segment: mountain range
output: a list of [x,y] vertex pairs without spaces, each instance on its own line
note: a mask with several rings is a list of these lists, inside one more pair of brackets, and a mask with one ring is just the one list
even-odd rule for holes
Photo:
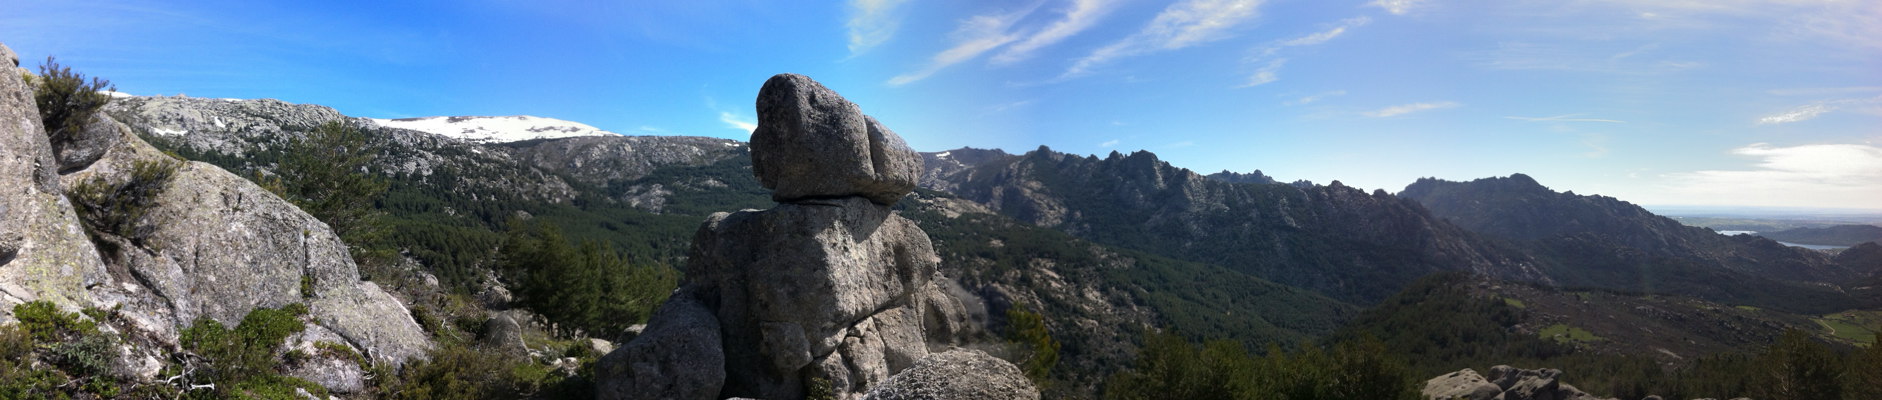
[[[1702,336],[1707,340],[1576,343],[1589,351],[1652,351],[1682,358],[1760,342],[1823,314],[1876,307],[1879,297],[1866,295],[1881,268],[1866,249],[1836,257],[1751,236],[1724,236],[1704,228],[1688,227],[1615,198],[1556,192],[1522,174],[1464,182],[1422,179],[1397,193],[1302,181],[1282,183],[1259,172],[1202,174],[1169,164],[1148,151],[1100,156],[1062,153],[1043,147],[1021,154],[972,147],[925,154],[919,190],[896,207],[933,238],[946,282],[988,332],[1006,330],[1008,310],[1037,310],[1064,348],[1055,378],[1064,394],[1093,394],[1105,378],[1128,364],[1145,332],[1167,329],[1196,339],[1227,338],[1251,345],[1310,342],[1333,333],[1421,277],[1444,272],[1463,272],[1478,295],[1524,303],[1528,319],[1504,328],[1538,336],[1558,324],[1610,338],[1647,337],[1633,329],[1648,326]],[[710,213],[770,207],[773,201],[753,176],[750,144],[727,139],[675,136],[619,136],[577,123],[532,117],[439,117],[387,120],[347,117],[329,107],[270,101],[127,96],[111,103],[104,113],[159,149],[257,180],[276,173],[290,143],[330,120],[362,130],[376,158],[366,170],[387,180],[388,191],[377,203],[402,262],[398,270],[361,272],[417,309],[462,309],[465,296],[482,297],[513,283],[492,267],[506,230],[519,218],[538,221],[621,250],[631,262],[674,268],[684,265],[693,229]],[[1588,299],[1618,310],[1629,322],[1586,323]],[[1707,309],[1763,310],[1719,314]]]

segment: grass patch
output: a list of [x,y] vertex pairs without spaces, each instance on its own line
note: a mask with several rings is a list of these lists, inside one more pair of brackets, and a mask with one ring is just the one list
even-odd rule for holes
[[1825,327],[1834,338],[1860,346],[1866,346],[1874,342],[1878,327],[1882,327],[1882,311],[1847,311],[1820,316],[1812,320]]
[[1734,307],[1746,311],[1761,311],[1762,309],[1758,307],[1746,305],[1739,305]]
[[1582,344],[1595,342],[1605,340],[1605,339],[1583,329],[1565,324],[1556,324],[1545,328],[1539,332],[1539,336],[1545,339],[1555,340],[1559,343],[1568,344]]
[[1526,309],[1526,303],[1517,299],[1504,297],[1506,298],[1501,298],[1505,304],[1519,309]]

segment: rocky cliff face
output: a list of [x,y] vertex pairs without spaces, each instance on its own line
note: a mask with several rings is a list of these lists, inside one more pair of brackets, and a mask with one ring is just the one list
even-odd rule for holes
[[1147,151],[1125,155],[1114,152],[1106,158],[1073,156],[1043,148],[1021,156],[1001,157],[925,179],[1006,215],[1043,227],[1054,228],[1097,243],[1145,251],[1174,258],[1223,266],[1279,282],[1318,291],[1342,300],[1372,302],[1395,292],[1399,285],[1425,273],[1441,270],[1462,270],[1509,279],[1549,282],[1526,256],[1478,240],[1470,233],[1430,215],[1415,203],[1378,192],[1370,194],[1335,182],[1327,187],[1222,182],[1164,163]]
[[105,278],[105,267],[82,230],[72,205],[64,195],[64,186],[57,177],[58,162],[41,122],[32,87],[22,79],[16,56],[0,45],[0,84],[0,305],[9,310],[13,304],[42,299],[73,307],[95,304],[97,300],[88,289]]
[[599,368],[601,397],[614,399],[663,398],[717,399],[726,397],[801,398],[812,392],[829,392],[840,398],[859,398],[884,382],[928,379],[896,377],[919,364],[922,376],[945,375],[979,365],[1002,365],[1008,390],[958,393],[999,393],[1005,398],[1038,398],[1038,394],[1009,363],[984,356],[972,362],[931,361],[930,347],[961,341],[967,326],[964,307],[936,284],[939,259],[924,231],[888,208],[913,188],[921,161],[899,138],[832,91],[801,75],[774,76],[758,94],[759,127],[753,138],[754,173],[780,204],[768,210],[713,214],[696,233],[682,287],[659,309],[642,334],[604,358]]
[[396,363],[422,356],[432,344],[401,303],[371,283],[361,281],[345,246],[324,224],[262,188],[212,165],[180,160],[155,149],[132,133],[132,129],[100,112],[79,139],[55,146],[47,140],[30,88],[8,64],[0,78],[0,188],[0,275],[0,310],[25,301],[48,300],[63,308],[119,308],[127,323],[107,327],[135,337],[114,364],[119,374],[150,380],[177,343],[177,332],[206,317],[234,327],[252,309],[302,303],[310,308],[306,337],[339,342],[377,360]]

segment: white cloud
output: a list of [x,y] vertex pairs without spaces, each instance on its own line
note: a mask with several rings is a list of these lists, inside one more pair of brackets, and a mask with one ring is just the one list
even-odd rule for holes
[[1328,98],[1346,95],[1348,93],[1344,90],[1333,90],[1335,91],[1330,91],[1302,97],[1298,99],[1283,103],[1286,105],[1304,105],[1320,101]]
[[1776,89],[1768,91],[1767,93],[1780,96],[1811,96],[1834,95],[1843,95],[1861,93],[1865,93],[1882,92],[1882,86],[1854,86],[1850,87],[1797,88],[1787,89]]
[[853,56],[888,41],[899,28],[900,18],[895,12],[897,7],[908,0],[850,0],[850,17],[846,24],[848,31],[848,48]]
[[[1882,48],[1882,2],[1866,0],[1662,0],[1650,1],[1628,0],[1584,0],[1568,6],[1594,5],[1631,10],[1652,26],[1717,27],[1728,29],[1755,29],[1775,39],[1815,44],[1827,43],[1866,48],[1870,51]],[[1746,22],[1750,25],[1735,26],[1733,21]]]
[[1827,112],[1832,111],[1830,107],[1824,104],[1814,104],[1804,106],[1785,112],[1763,117],[1758,120],[1758,124],[1777,124],[1797,122],[1813,119]]
[[1581,143],[1589,148],[1589,152],[1583,153],[1583,157],[1592,158],[1600,158],[1605,157],[1609,151],[1607,146],[1608,136],[1597,133],[1581,134]]
[[990,113],[998,113],[1016,109],[1036,103],[1036,99],[1030,99],[998,104],[988,107],[987,110]]
[[1388,12],[1395,15],[1403,15],[1408,13],[1413,9],[1422,7],[1426,1],[1424,0],[1376,0],[1368,4],[1368,5],[1382,8]]
[[1278,80],[1278,72],[1288,59],[1282,58],[1270,58],[1282,49],[1287,47],[1310,46],[1322,44],[1340,36],[1349,29],[1370,23],[1370,18],[1362,16],[1343,20],[1336,26],[1328,30],[1290,39],[1275,42],[1259,49],[1251,61],[1257,63],[1266,60],[1265,64],[1252,73],[1248,81],[1239,87],[1243,88],[1257,86]]
[[1706,170],[1669,174],[1664,176],[1671,181],[1670,191],[1689,204],[1712,204],[1862,208],[1874,209],[1882,206],[1876,199],[1882,199],[1882,147],[1856,144],[1829,144],[1776,147],[1766,143],[1756,143],[1730,151],[1735,155],[1758,158],[1750,169],[1732,170]]
[[1611,123],[1625,123],[1625,121],[1607,119],[1589,118],[1580,118],[1578,114],[1571,114],[1567,115],[1563,115],[1547,117],[1529,117],[1507,116],[1504,118],[1532,122],[1588,122]]
[[654,133],[658,134],[663,133],[669,132],[664,129],[648,125],[644,125],[636,128],[639,132]]
[[757,124],[734,114],[730,112],[721,111],[719,117],[720,121],[726,124],[731,128],[743,130],[749,134],[756,130]]
[[888,85],[899,86],[924,79],[939,71],[955,64],[976,58],[982,54],[1019,39],[1018,35],[1007,32],[1014,23],[1028,12],[1020,12],[1003,15],[985,15],[975,16],[963,21],[952,35],[956,43],[955,46],[934,55],[927,66],[917,71],[895,76],[888,81]]
[[1264,0],[1185,0],[1166,8],[1141,30],[1119,41],[1101,48],[1078,60],[1060,76],[1061,80],[1088,74],[1092,68],[1115,59],[1183,48],[1224,38],[1228,30],[1254,17]]
[[1105,148],[1113,147],[1119,144],[1121,142],[1116,139],[1112,139],[1099,144],[1100,147]]
[[1537,43],[1517,41],[1497,42],[1494,49],[1463,52],[1463,58],[1485,68],[1500,70],[1530,70],[1583,72],[1628,75],[1642,75],[1675,73],[1705,67],[1706,63],[1688,60],[1667,59],[1655,52],[1658,46],[1649,44],[1623,52],[1610,54],[1611,50],[1599,49],[1587,46]]
[[1460,106],[1458,102],[1444,101],[1442,102],[1428,102],[1416,103],[1387,107],[1379,110],[1362,113],[1370,117],[1389,117],[1424,111],[1438,109],[1452,108]]
[[1798,107],[1791,110],[1763,117],[1758,120],[1757,124],[1779,124],[1797,122],[1813,119],[1827,113],[1852,108],[1860,112],[1882,113],[1882,95],[1871,98],[1853,98],[1822,101]]
[[1256,71],[1242,87],[1252,87],[1273,82],[1278,80],[1278,72],[1288,59],[1282,58],[1278,58],[1272,60],[1266,65]]
[[1004,51],[992,58],[991,62],[995,64],[1009,64],[1029,58],[1032,52],[1044,47],[1049,46],[1090,28],[1112,10],[1116,4],[1117,0],[1070,0],[1070,7],[1065,10],[1065,18],[1057,21],[1010,46]]
[[1347,29],[1362,26],[1371,22],[1371,18],[1362,16],[1343,20],[1340,25],[1328,30],[1284,41],[1279,44],[1281,46],[1308,46],[1321,44],[1338,37],[1345,33]]

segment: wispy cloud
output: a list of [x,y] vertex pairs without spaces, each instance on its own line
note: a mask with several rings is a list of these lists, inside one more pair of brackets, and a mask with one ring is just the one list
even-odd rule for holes
[[1691,60],[1671,59],[1655,55],[1659,46],[1650,44],[1618,53],[1579,46],[1511,41],[1498,43],[1494,49],[1466,52],[1463,57],[1484,68],[1499,70],[1526,70],[1582,72],[1628,75],[1660,74],[1680,72],[1705,67],[1705,63]]
[[1623,8],[1637,13],[1649,22],[1684,24],[1691,26],[1714,26],[1733,29],[1743,29],[1715,22],[1729,20],[1747,20],[1760,30],[1768,29],[1770,38],[1815,44],[1830,43],[1882,50],[1882,3],[1870,1],[1830,0],[1691,0],[1665,1],[1611,0],[1589,0],[1578,3],[1583,4]]
[[728,125],[728,127],[742,130],[749,134],[753,132],[757,127],[756,123],[735,114],[731,112],[721,111],[719,117],[720,121]]
[[641,132],[648,133],[660,134],[669,133],[664,129],[647,125],[643,125],[636,128],[636,130]]
[[1252,87],[1274,82],[1278,80],[1278,72],[1288,59],[1282,58],[1278,58],[1272,60],[1266,65],[1257,70],[1242,87]]
[[1375,0],[1367,5],[1381,8],[1392,14],[1399,15],[1404,15],[1417,8],[1424,6],[1425,0]]
[[1799,88],[1783,89],[1776,89],[1768,91],[1769,94],[1780,96],[1813,96],[1836,95],[1846,95],[1850,94],[1882,92],[1882,86],[1852,86],[1850,87]]
[[1758,120],[1758,124],[1779,124],[1797,122],[1813,119],[1827,112],[1832,111],[1830,107],[1824,104],[1812,104],[1793,109],[1789,111],[1763,117]]
[[1230,29],[1256,16],[1259,6],[1263,4],[1264,0],[1186,0],[1167,7],[1141,30],[1119,41],[1098,49],[1078,60],[1060,76],[1060,81],[1089,74],[1094,67],[1121,58],[1179,49],[1224,38]]
[[1798,122],[1813,119],[1828,113],[1850,108],[1855,108],[1859,111],[1877,112],[1882,110],[1882,96],[1868,98],[1851,98],[1821,101],[1797,107],[1793,109],[1759,118],[1757,123],[1761,125],[1770,124],[1780,124]]
[[1603,134],[1595,133],[1588,133],[1581,135],[1581,143],[1589,148],[1588,152],[1583,153],[1583,156],[1589,158],[1601,158],[1606,156],[1609,151],[1607,144],[1608,140],[1608,136]]
[[1059,42],[1090,28],[1115,8],[1118,0],[1071,0],[1069,6],[1065,9],[1063,18],[1015,43],[991,59],[992,64],[1009,64],[1029,58],[1034,51]]
[[924,79],[945,68],[977,57],[987,52],[1017,40],[1019,36],[1009,31],[1013,24],[1031,11],[1030,9],[1007,14],[973,16],[963,21],[952,35],[956,45],[931,57],[928,65],[919,70],[893,77],[887,83],[892,86],[899,86]]
[[1371,18],[1362,16],[1359,17],[1342,20],[1340,24],[1326,31],[1319,32],[1280,42],[1279,46],[1308,46],[1321,44],[1338,37],[1345,33],[1348,29],[1366,25],[1371,22]]
[[1322,44],[1344,34],[1348,29],[1362,26],[1371,22],[1370,18],[1362,16],[1343,20],[1337,25],[1327,30],[1271,43],[1258,48],[1254,56],[1250,58],[1250,62],[1263,65],[1253,72],[1242,88],[1257,86],[1278,80],[1278,72],[1288,59],[1274,57],[1281,49],[1289,47],[1310,46]]
[[1503,118],[1532,122],[1586,122],[1609,123],[1626,123],[1624,121],[1608,119],[1588,118],[1581,118],[1579,114],[1569,114],[1547,117],[1533,117],[1507,116]]
[[1119,144],[1121,142],[1116,139],[1112,139],[1099,144],[1099,147],[1106,148],[1113,147]]
[[1029,106],[1036,103],[1036,99],[1029,99],[999,104],[997,104],[987,107],[987,113],[999,113]]
[[1197,144],[1193,141],[1186,140],[1167,144],[1163,147],[1168,148],[1180,148],[1191,147]]
[[1303,105],[1313,103],[1333,97],[1342,96],[1348,93],[1344,90],[1333,90],[1335,91],[1330,91],[1302,97],[1295,100],[1288,101],[1283,104],[1291,106],[1298,105]]
[[900,18],[895,9],[908,0],[850,0],[850,17],[846,24],[848,31],[848,48],[852,57],[889,40],[900,27]]
[[1367,116],[1378,118],[1398,116],[1418,112],[1438,109],[1455,108],[1462,104],[1450,101],[1443,101],[1441,102],[1424,102],[1393,106],[1374,111],[1362,113]]
[[1743,205],[1777,205],[1812,204],[1827,207],[1873,208],[1882,207],[1875,199],[1882,199],[1882,147],[1856,144],[1828,144],[1779,147],[1764,143],[1756,143],[1731,150],[1731,154],[1759,159],[1749,169],[1727,170],[1706,170],[1668,174],[1673,193],[1697,202],[1727,200]]

